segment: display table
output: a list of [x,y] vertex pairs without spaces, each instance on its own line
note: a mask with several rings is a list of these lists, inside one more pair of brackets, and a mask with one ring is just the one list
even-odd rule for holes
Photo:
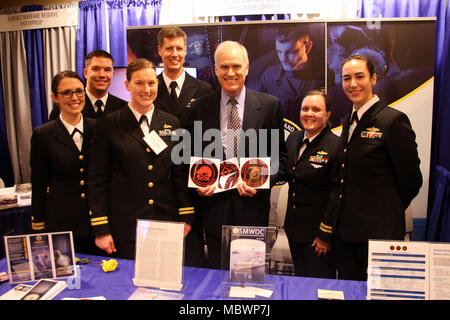
[[[115,259],[119,262],[117,269],[112,272],[104,273],[99,264],[91,263],[81,265],[80,273],[81,277],[77,279],[68,279],[68,288],[55,297],[56,301],[67,297],[76,298],[84,298],[102,296],[109,300],[126,300],[137,288],[133,283],[135,262],[131,260]],[[366,300],[366,282],[322,279],[272,275],[266,275],[265,284],[271,287],[274,291],[271,300],[317,300],[317,289],[336,290],[344,291],[345,300]],[[225,284],[228,278],[228,271],[187,267],[184,267],[183,288],[180,293],[184,295],[182,300],[217,300],[228,299]],[[111,258],[77,254],[78,259],[87,258],[92,261],[100,261]],[[16,285],[5,282],[0,285],[0,295],[11,289]],[[0,272],[7,271],[6,259],[1,259],[0,264]],[[246,299],[246,301],[255,301],[255,299]]]

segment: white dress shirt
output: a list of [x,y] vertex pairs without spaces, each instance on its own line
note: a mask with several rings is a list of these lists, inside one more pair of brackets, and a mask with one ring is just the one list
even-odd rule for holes
[[78,132],[76,132],[72,137],[72,134],[75,128],[79,130],[82,133],[84,133],[83,128],[84,130],[83,123],[83,117],[81,114],[81,119],[76,126],[74,126],[65,121],[60,114],[59,116],[61,121],[68,131],[69,135],[71,135],[73,140],[79,151],[81,151],[83,142],[83,135]]
[[163,71],[162,74],[164,81],[164,82],[169,93],[170,95],[171,93],[171,89],[170,84],[173,80],[174,81],[177,83],[177,88],[176,86],[175,90],[177,97],[179,97],[181,90],[182,87],[184,83],[185,77],[185,72],[184,72],[175,80],[170,79]]

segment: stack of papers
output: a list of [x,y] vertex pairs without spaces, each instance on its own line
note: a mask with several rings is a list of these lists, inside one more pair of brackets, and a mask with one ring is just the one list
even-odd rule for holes
[[51,300],[58,294],[65,289],[67,285],[65,281],[57,281],[46,279],[42,279],[33,286],[22,284],[18,285],[0,297],[0,300]]

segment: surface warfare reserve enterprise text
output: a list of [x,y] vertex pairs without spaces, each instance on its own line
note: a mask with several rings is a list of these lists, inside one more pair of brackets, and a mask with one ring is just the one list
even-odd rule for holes
[[216,315],[226,315],[259,316],[270,317],[270,305],[266,304],[227,304],[220,306],[205,306],[191,305],[187,304],[179,308],[179,315],[194,316],[206,317],[208,318],[213,317]]

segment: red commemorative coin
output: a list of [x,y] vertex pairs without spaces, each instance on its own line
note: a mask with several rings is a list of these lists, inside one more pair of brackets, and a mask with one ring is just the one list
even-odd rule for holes
[[241,178],[248,186],[256,188],[262,186],[266,182],[269,177],[269,169],[267,165],[262,161],[258,159],[252,159],[245,162],[241,169]]
[[234,163],[227,161],[223,161],[220,165],[219,175],[218,188],[225,190],[231,189],[232,188],[238,183],[239,179],[239,170],[238,166]]
[[216,165],[211,161],[207,159],[200,159],[194,163],[191,167],[190,174],[191,179],[196,186],[202,187],[206,187],[214,184],[218,178],[218,169]]

